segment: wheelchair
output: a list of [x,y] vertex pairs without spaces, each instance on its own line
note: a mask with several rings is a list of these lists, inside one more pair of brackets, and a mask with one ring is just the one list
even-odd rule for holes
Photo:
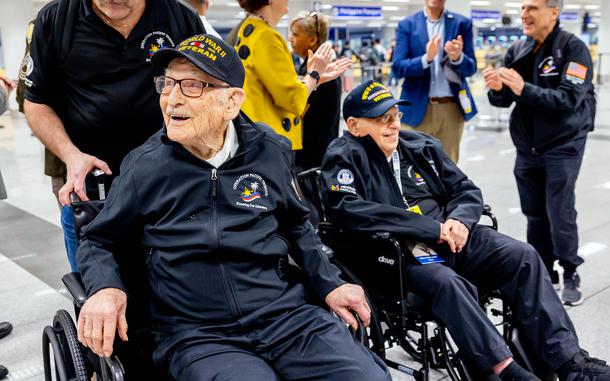
[[[452,381],[500,380],[497,376],[482,373],[471,361],[461,354],[449,338],[444,326],[433,317],[425,300],[405,286],[402,268],[408,253],[401,245],[400,241],[386,232],[367,234],[349,232],[333,226],[328,220],[321,192],[322,183],[319,168],[314,168],[297,174],[297,180],[304,199],[311,210],[312,220],[322,241],[334,251],[331,261],[341,269],[346,281],[361,285],[365,291],[372,311],[370,326],[360,334],[369,347],[391,368],[410,375],[417,381],[429,381],[430,369],[444,369]],[[518,328],[513,324],[511,308],[498,291],[490,290],[479,297],[480,305],[485,312],[499,319],[503,337],[512,351],[516,361],[545,381],[554,381],[556,377],[529,348],[528,342],[520,336]],[[421,364],[421,368],[415,369],[387,358],[385,350],[398,345],[413,359]],[[490,220],[492,229],[497,230],[497,220],[491,212],[491,208],[486,205],[483,214]]]

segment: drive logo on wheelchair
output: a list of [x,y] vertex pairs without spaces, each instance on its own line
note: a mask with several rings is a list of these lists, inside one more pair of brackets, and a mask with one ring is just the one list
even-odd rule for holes
[[380,263],[389,264],[387,265],[393,266],[395,262],[395,260],[393,259],[387,258],[382,255],[382,256],[379,257],[378,260]]

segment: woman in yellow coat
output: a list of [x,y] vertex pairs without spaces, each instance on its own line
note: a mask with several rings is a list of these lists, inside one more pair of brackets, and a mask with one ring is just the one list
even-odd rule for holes
[[244,65],[246,73],[244,88],[247,98],[241,109],[254,121],[268,124],[279,134],[288,138],[292,143],[293,150],[302,150],[302,126],[301,117],[305,110],[309,95],[319,84],[338,78],[351,64],[348,58],[331,62],[334,56],[331,44],[323,44],[315,53],[309,52],[307,71],[302,83],[298,78],[287,43],[283,37],[274,29],[283,15],[288,12],[287,4],[289,0],[238,0],[240,5],[248,14],[239,31],[236,47]]

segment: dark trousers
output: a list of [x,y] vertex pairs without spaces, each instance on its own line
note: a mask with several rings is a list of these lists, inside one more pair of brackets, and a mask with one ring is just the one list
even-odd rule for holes
[[384,363],[370,351],[354,340],[340,320],[326,311],[316,306],[305,304],[297,308],[270,319],[266,325],[253,329],[242,328],[223,332],[199,332],[190,339],[185,340],[176,350],[170,362],[170,373],[174,379],[181,381],[202,381],[206,380],[231,381],[252,380],[250,381],[311,380],[390,381],[391,377]]
[[443,247],[437,249],[445,259],[446,263],[421,265],[413,259],[405,268],[408,286],[431,301],[432,314],[445,325],[459,348],[485,371],[490,370],[492,366],[512,355],[506,343],[478,304],[478,291],[500,290],[513,308],[515,320],[524,337],[528,338],[533,349],[552,369],[556,369],[579,351],[578,340],[571,322],[551,283],[550,279],[537,252],[528,244],[515,240],[488,227],[476,225],[471,233],[467,245],[461,253],[453,254]]
[[550,149],[539,155],[531,155],[518,152],[515,165],[514,172],[520,197],[521,208],[527,219],[527,240],[538,252],[550,272],[554,261],[559,260],[560,265],[566,269],[571,271],[585,261],[577,255],[578,245],[578,236],[576,220],[577,214],[575,207],[575,186],[581,165],[586,141],[586,137],[582,137]]

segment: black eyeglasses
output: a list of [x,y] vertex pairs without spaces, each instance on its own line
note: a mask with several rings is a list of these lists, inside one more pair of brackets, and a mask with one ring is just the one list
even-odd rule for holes
[[403,113],[399,111],[397,113],[393,115],[388,113],[382,115],[378,117],[374,118],[377,122],[382,124],[387,125],[394,122],[395,121],[400,121],[403,115]]
[[315,26],[317,41],[318,39],[317,43],[321,45],[322,41],[320,41],[319,28],[319,19],[318,12],[314,11],[311,11],[309,14],[310,17],[315,17]]
[[176,84],[179,84],[182,94],[188,97],[197,98],[203,94],[204,89],[208,87],[215,88],[228,88],[231,86],[225,85],[215,84],[194,79],[183,79],[179,80],[166,76],[157,76],[154,78],[155,88],[158,94],[169,95]]

